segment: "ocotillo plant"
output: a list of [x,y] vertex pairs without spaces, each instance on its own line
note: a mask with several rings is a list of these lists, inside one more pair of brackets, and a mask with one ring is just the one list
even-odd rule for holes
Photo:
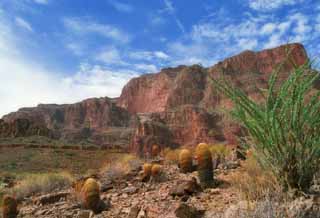
[[248,135],[245,139],[247,144],[252,150],[255,157],[263,168],[270,170],[282,185],[285,191],[296,190],[304,192],[308,192],[314,176],[320,169],[320,103],[319,99],[320,95],[320,91],[314,88],[315,82],[319,80],[319,73],[312,71],[310,62],[297,68],[294,62],[290,60],[290,52],[287,59],[296,67],[285,81],[278,81],[278,75],[282,67],[286,66],[286,62],[273,72],[270,77],[267,90],[259,90],[263,98],[263,102],[256,102],[252,99],[243,91],[234,87],[231,83],[225,80],[213,80],[215,87],[223,94],[230,98],[233,102],[235,106],[231,114],[247,129]]

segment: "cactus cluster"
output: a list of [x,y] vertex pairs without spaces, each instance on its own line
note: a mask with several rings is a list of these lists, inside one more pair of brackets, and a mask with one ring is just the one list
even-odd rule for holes
[[100,186],[96,180],[91,178],[90,178],[86,180],[83,186],[81,191],[82,195],[83,206],[87,209],[89,209],[93,211],[95,213],[99,213],[100,207]]
[[157,181],[160,176],[162,171],[161,166],[162,165],[157,164],[145,163],[143,166],[143,174],[142,181],[146,182],[150,180],[150,178],[156,179]]
[[197,147],[196,150],[197,168],[199,180],[202,187],[205,188],[212,186],[213,182],[213,169],[212,156],[208,145],[204,143],[200,143]]
[[179,165],[181,172],[185,173],[192,172],[193,170],[193,160],[191,151],[188,149],[182,149],[179,155]]
[[18,214],[17,203],[16,199],[15,198],[11,196],[6,195],[3,197],[2,204],[2,214],[3,218],[16,218]]

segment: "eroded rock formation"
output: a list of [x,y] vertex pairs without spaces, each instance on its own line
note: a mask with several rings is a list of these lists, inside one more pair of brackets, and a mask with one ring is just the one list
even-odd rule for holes
[[[223,109],[232,107],[230,101],[220,94],[211,83],[211,78],[219,79],[223,76],[236,86],[242,89],[253,98],[259,99],[258,88],[266,88],[269,76],[274,69],[279,69],[279,79],[285,79],[293,68],[308,62],[307,54],[302,44],[290,44],[272,49],[265,50],[258,52],[246,51],[218,63],[212,67],[206,68],[197,65],[191,66],[179,66],[175,68],[166,68],[155,74],[147,74],[133,79],[124,87],[121,95],[118,99],[102,98],[89,99],[76,104],[62,105],[40,105],[34,108],[23,108],[16,112],[2,117],[6,123],[12,123],[19,119],[26,119],[34,126],[46,127],[56,137],[76,142],[83,139],[89,139],[99,144],[112,144],[117,143],[129,146],[130,150],[140,153],[148,152],[152,144],[156,143],[163,147],[181,145],[192,145],[202,141],[209,142],[214,142],[227,140],[231,143],[236,143],[235,135],[240,134],[239,127],[233,125],[224,119],[219,112]],[[1,124],[0,131],[0,136],[4,136],[7,128]],[[22,135],[29,135],[32,131]]]

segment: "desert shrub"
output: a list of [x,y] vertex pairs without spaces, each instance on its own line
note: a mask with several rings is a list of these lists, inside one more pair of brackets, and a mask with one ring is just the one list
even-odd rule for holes
[[314,174],[319,171],[320,163],[320,136],[319,132],[320,128],[320,91],[313,90],[313,84],[319,77],[318,73],[312,73],[310,70],[310,63],[296,68],[282,84],[277,79],[279,70],[275,70],[270,77],[267,90],[260,90],[264,100],[258,103],[254,101],[246,94],[241,90],[236,88],[230,83],[225,80],[212,80],[218,90],[230,98],[235,105],[232,114],[248,131],[248,136],[245,140],[248,145],[254,149],[259,163],[265,169],[270,170],[282,185],[285,191],[296,190],[307,192],[311,184]]
[[229,145],[221,144],[216,144],[212,145],[209,145],[209,150],[211,151],[213,159],[214,158],[215,158],[219,157],[224,159],[225,158],[229,156],[230,154],[231,156],[232,151],[230,147],[227,146]]
[[73,177],[68,173],[64,172],[60,173],[56,173],[36,174],[31,174],[24,176],[24,177],[16,186],[12,188],[9,192],[16,196],[18,200],[20,200],[26,197],[28,197],[32,195],[43,193],[47,193],[56,190],[61,190],[61,189],[70,187],[73,181]]
[[231,180],[232,186],[236,188],[239,192],[241,198],[250,201],[259,201],[268,198],[272,198],[277,199],[282,198],[281,193],[281,187],[273,173],[267,170],[263,170],[254,157],[250,156],[242,163],[242,167],[241,171],[238,171],[231,174]]
[[130,171],[138,169],[141,167],[142,162],[137,156],[129,154],[124,154],[123,156],[115,160],[107,162],[104,165],[101,169],[101,173],[105,175],[108,179],[112,180],[116,180],[121,178],[129,173]]

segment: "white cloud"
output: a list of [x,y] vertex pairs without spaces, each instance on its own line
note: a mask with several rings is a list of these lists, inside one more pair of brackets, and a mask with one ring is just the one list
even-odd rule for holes
[[123,3],[117,0],[109,0],[110,5],[111,5],[117,10],[120,12],[130,13],[131,12],[134,10],[133,6],[129,4]]
[[84,50],[82,46],[80,44],[73,42],[66,44],[66,46],[71,52],[72,50],[72,53],[78,56],[80,56],[84,54]]
[[74,18],[67,18],[63,19],[65,27],[73,33],[80,34],[97,34],[107,38],[113,39],[113,40],[125,43],[129,42],[130,38],[129,34],[125,32],[124,32],[118,28],[111,25],[98,23],[85,19],[78,18],[72,17]]
[[256,39],[249,39],[245,38],[243,39],[239,39],[238,41],[238,45],[241,50],[251,50],[255,49],[258,45],[258,40]]
[[135,67],[138,71],[142,71],[144,73],[154,73],[158,71],[158,69],[155,65],[151,64],[136,64],[134,65]]
[[172,16],[176,23],[178,27],[181,31],[183,33],[185,33],[185,28],[180,19],[179,20],[176,14],[176,9],[175,9],[171,0],[163,0],[165,5],[165,8],[162,10],[168,13]]
[[34,0],[34,2],[38,4],[41,4],[45,5],[49,3],[49,0]]
[[107,48],[103,49],[103,51],[97,55],[96,59],[106,64],[114,64],[123,65],[125,64],[121,57],[121,55],[118,49],[117,49],[113,47],[109,47],[111,48]]
[[165,53],[161,51],[158,51],[154,52],[155,57],[162,59],[169,59],[170,57]]
[[249,0],[249,7],[255,10],[260,11],[269,11],[281,8],[288,5],[293,5],[301,2],[304,0]]
[[15,19],[15,23],[20,27],[25,29],[31,32],[33,31],[33,29],[31,25],[27,21],[20,17],[16,17]]
[[134,51],[129,53],[129,57],[132,59],[138,60],[142,60],[151,61],[157,59],[165,60],[169,59],[169,55],[162,51]]
[[267,23],[266,25],[265,23],[261,29],[261,33],[264,34],[269,34],[273,33],[276,28],[276,24],[272,23]]
[[0,17],[0,73],[2,81],[4,81],[0,87],[0,97],[1,103],[0,112],[0,116],[16,110],[22,107],[28,107],[35,106],[40,103],[73,103],[91,97],[105,97],[103,96],[115,97],[119,96],[122,88],[132,77],[138,76],[138,72],[122,69],[110,69],[97,65],[81,64],[78,72],[66,75],[58,72],[54,72],[44,68],[30,57],[20,52],[18,45],[19,36],[15,33],[13,28]]

